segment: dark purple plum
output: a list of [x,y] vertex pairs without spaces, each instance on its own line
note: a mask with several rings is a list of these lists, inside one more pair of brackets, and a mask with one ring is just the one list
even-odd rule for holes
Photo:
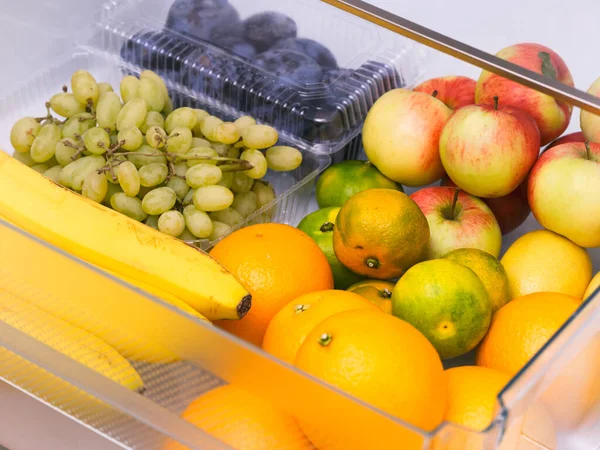
[[213,43],[217,46],[234,54],[247,59],[254,59],[257,53],[256,50],[252,44],[246,41],[241,37],[233,35],[228,36],[221,36],[214,39]]
[[320,82],[323,74],[321,67],[311,58],[301,53],[289,50],[269,50],[256,56],[255,62],[258,66],[289,81],[299,83],[310,84]]
[[211,42],[215,35],[223,35],[225,30],[232,30],[239,29],[241,26],[239,15],[236,9],[225,0],[175,0],[169,11],[166,22],[165,27],[171,30],[182,34],[189,37],[196,38],[209,42]]
[[252,43],[259,52],[263,52],[267,50],[280,40],[297,37],[297,26],[293,19],[283,14],[276,12],[262,12],[249,17],[242,24],[244,37],[248,42]]
[[305,54],[314,60],[324,69],[335,69],[338,67],[336,59],[332,52],[328,48],[316,41],[306,38],[287,38],[276,43],[270,48],[271,50],[282,49],[286,49],[296,51]]

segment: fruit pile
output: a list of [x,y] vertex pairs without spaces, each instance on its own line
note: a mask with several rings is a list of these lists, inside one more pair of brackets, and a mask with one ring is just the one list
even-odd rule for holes
[[[253,213],[275,199],[276,195],[272,185],[263,179],[269,169],[276,171],[293,171],[302,164],[302,153],[296,149],[278,144],[278,132],[270,126],[257,124],[254,118],[247,116],[240,117],[234,122],[227,122],[201,109],[182,107],[174,109],[164,81],[154,72],[145,69],[138,77],[127,75],[120,82],[120,98],[109,83],[98,83],[89,72],[80,70],[71,75],[71,93],[66,86],[46,103],[47,115],[39,118],[25,117],[17,121],[11,130],[10,139],[15,151],[15,158],[59,184],[129,217],[187,242],[193,242],[203,239],[216,240],[240,225]],[[53,116],[52,111],[64,120]]]

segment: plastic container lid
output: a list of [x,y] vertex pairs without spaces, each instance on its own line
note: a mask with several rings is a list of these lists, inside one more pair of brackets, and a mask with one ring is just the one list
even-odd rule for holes
[[359,134],[366,114],[375,100],[391,89],[412,85],[419,78],[426,50],[412,41],[355,18],[319,1],[267,0],[248,1],[244,0],[124,0],[105,5],[101,21],[104,30],[94,44],[111,53],[119,55],[127,62],[156,71],[169,80],[234,110],[275,126],[289,140],[302,142],[318,153],[330,154],[339,150]]

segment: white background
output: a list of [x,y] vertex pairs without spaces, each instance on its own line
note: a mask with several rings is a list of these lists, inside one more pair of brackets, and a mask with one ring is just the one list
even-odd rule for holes
[[[371,0],[373,4],[489,52],[494,53],[504,47],[519,42],[536,42],[550,47],[561,55],[571,70],[577,87],[584,90],[600,75],[600,40],[596,31],[600,14],[600,2],[596,0],[506,0],[495,2],[476,0],[411,0],[393,1]],[[53,56],[73,42],[70,37],[89,27],[96,19],[91,11],[97,10],[102,2],[95,0],[0,0],[0,95],[4,95],[13,85],[50,62]],[[45,449],[51,450],[70,449],[113,449],[112,445],[58,414],[53,412],[5,385],[0,386],[0,443],[14,450]],[[432,75],[460,74],[478,78],[479,69],[447,57],[441,57],[435,64]],[[578,131],[578,111],[576,111],[568,131]]]

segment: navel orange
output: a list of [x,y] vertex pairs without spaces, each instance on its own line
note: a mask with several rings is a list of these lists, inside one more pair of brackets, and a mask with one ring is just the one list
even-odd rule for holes
[[395,286],[394,282],[383,280],[372,280],[368,279],[354,284],[345,290],[355,293],[364,297],[375,304],[386,313],[391,314],[392,312],[392,292]]
[[345,202],[338,214],[333,236],[334,251],[340,262],[354,272],[371,278],[386,279],[399,277],[409,268],[422,259],[429,239],[429,225],[422,211],[410,197],[400,191],[388,189],[368,189],[353,196]]
[[[289,450],[314,450],[313,446],[302,431],[293,417],[271,405],[263,399],[242,388],[232,385],[225,385],[212,390],[202,395],[192,402],[182,414],[182,418],[193,424],[207,433],[235,450],[270,450],[274,449]],[[170,440],[163,450],[184,450],[188,447]]]
[[359,295],[341,290],[324,290],[303,295],[284,306],[272,319],[265,334],[262,346],[264,350],[280,359],[293,364],[297,352],[307,335],[318,323],[336,313],[349,310],[360,309],[371,309],[380,310],[377,306]]
[[476,358],[476,365],[496,369],[513,376],[537,353],[576,310],[581,302],[578,298],[564,294],[548,292],[540,292],[519,297],[502,307],[493,315],[489,330],[479,347]]
[[327,258],[311,237],[294,227],[285,224],[269,223],[250,226],[237,230],[223,239],[210,251],[210,255],[218,261],[242,283],[251,293],[253,297],[251,309],[243,319],[235,321],[216,321],[214,324],[258,346],[262,345],[263,336],[272,317],[288,302],[306,293],[333,288],[333,277]]
[[[391,415],[424,430],[432,430],[441,423],[445,411],[447,395],[442,363],[435,349],[419,331],[408,323],[380,311],[363,309],[342,312],[331,316],[320,323],[309,333],[297,353],[295,364],[298,368]],[[314,423],[301,422],[300,426],[319,450],[340,449],[378,449],[389,448],[391,437],[371,432],[372,424],[361,423],[359,419],[340,411],[333,426],[331,418],[321,419],[316,410]],[[406,429],[401,438],[395,437],[394,446],[405,450],[422,449],[423,442],[418,435]],[[322,422],[330,422],[326,430],[317,425]]]

